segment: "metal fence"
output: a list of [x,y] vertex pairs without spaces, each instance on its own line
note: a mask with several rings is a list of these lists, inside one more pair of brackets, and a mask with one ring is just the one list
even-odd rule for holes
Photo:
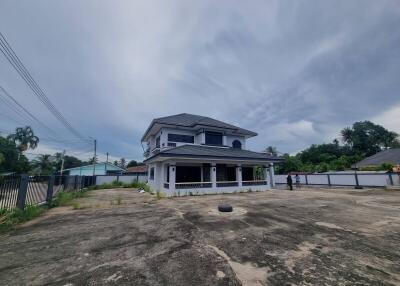
[[49,203],[60,191],[69,192],[81,191],[84,188],[93,185],[95,181],[94,177],[80,176],[39,176],[17,175],[15,176],[4,176],[0,177],[0,208],[12,208],[16,207],[23,208],[27,205],[39,205]]
[[[352,186],[375,187],[396,186],[400,186],[400,174],[394,173],[360,173],[340,173],[318,174],[299,174],[300,180],[300,185],[319,185],[351,187]],[[286,184],[287,175],[275,175],[275,184]],[[295,184],[295,175],[292,175],[293,184]]]

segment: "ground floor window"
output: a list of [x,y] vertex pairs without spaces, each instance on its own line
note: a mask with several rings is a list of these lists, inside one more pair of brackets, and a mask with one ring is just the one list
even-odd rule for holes
[[177,183],[188,182],[200,182],[201,180],[201,166],[176,166],[176,181]]
[[252,167],[242,167],[242,180],[245,181],[250,181],[254,180],[254,176],[253,169]]
[[224,164],[217,164],[217,181],[236,181],[236,171],[234,166],[228,166]]
[[154,167],[151,167],[150,170],[150,180],[154,180]]

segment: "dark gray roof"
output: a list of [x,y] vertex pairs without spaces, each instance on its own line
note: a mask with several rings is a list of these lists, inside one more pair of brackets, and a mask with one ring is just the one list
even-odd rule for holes
[[183,113],[179,114],[165,117],[157,118],[153,120],[143,136],[142,140],[151,128],[155,123],[172,125],[184,127],[206,126],[220,128],[229,129],[236,133],[245,135],[250,136],[256,136],[258,133],[238,127],[215,119],[208,117],[198,115]]
[[264,153],[260,153],[247,150],[228,148],[211,147],[198,145],[183,145],[173,148],[164,150],[144,161],[146,161],[157,156],[166,157],[178,157],[193,158],[226,159],[238,159],[254,161],[272,161],[279,162],[283,160],[281,159]]
[[380,165],[384,163],[390,163],[395,165],[400,164],[400,148],[394,148],[396,149],[391,149],[385,150],[366,158],[354,165],[353,166],[361,167],[370,166],[376,166]]

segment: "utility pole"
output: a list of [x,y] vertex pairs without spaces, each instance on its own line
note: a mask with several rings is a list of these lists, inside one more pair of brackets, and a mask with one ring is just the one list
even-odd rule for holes
[[94,150],[93,165],[93,176],[95,176],[96,160],[97,154],[96,156],[97,146],[97,141],[98,140],[94,139]]
[[109,154],[107,151],[106,155],[106,159],[105,170],[105,174],[107,174],[107,170],[108,160]]
[[61,162],[61,166],[60,175],[62,176],[63,175],[64,163],[64,159],[66,151],[64,150],[63,150]]

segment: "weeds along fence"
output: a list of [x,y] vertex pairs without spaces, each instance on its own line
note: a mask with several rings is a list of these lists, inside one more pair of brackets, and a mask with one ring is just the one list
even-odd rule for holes
[[0,176],[0,209],[5,208],[11,208],[18,207],[22,209],[27,205],[39,205],[49,203],[60,191],[71,192],[81,191],[85,187],[93,185],[95,180],[91,177],[83,176],[38,176],[16,175],[14,176]]
[[[363,173],[341,173],[319,174],[299,174],[300,180],[300,185],[310,185],[333,186],[337,186],[350,187],[354,186],[373,187],[400,186],[400,174],[396,173]],[[286,181],[287,175],[275,175],[275,184],[286,184],[287,180]],[[295,175],[292,175],[293,184],[295,184]]]

